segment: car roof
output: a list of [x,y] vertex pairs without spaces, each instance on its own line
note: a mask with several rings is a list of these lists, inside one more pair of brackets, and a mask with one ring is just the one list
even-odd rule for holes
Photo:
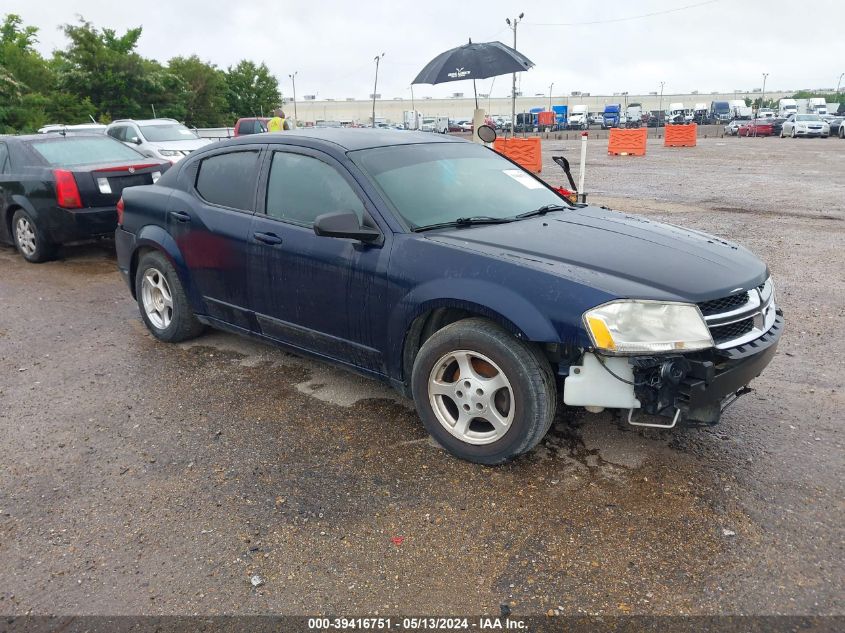
[[306,145],[311,141],[321,144],[331,144],[348,151],[389,146],[428,143],[455,143],[470,142],[455,137],[424,132],[402,131],[393,129],[353,128],[311,128],[287,131],[280,133],[270,133],[247,135],[227,142],[233,144],[247,144],[259,142],[280,143],[290,143]]
[[179,124],[179,121],[171,118],[157,118],[153,119],[119,119],[112,121],[111,125],[133,123],[140,125],[167,124]]

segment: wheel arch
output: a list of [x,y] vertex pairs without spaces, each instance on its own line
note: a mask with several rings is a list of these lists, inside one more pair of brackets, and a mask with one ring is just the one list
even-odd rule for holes
[[432,298],[420,304],[402,320],[401,336],[397,333],[394,339],[400,342],[398,353],[393,355],[395,364],[390,373],[399,379],[395,382],[401,384],[404,392],[410,388],[409,383],[414,361],[421,347],[430,336],[447,325],[463,319],[478,317],[492,321],[510,333],[517,339],[525,342],[552,343],[558,341],[559,336],[550,320],[521,296],[519,302],[512,297],[507,297],[498,305],[451,297]]
[[148,252],[159,252],[163,254],[175,269],[187,296],[194,307],[200,304],[201,298],[197,296],[194,286],[191,281],[191,276],[183,256],[174,238],[161,227],[154,225],[147,225],[138,231],[134,249],[130,258],[129,273],[131,282],[130,287],[133,298],[137,299],[135,280],[138,265],[142,256]]
[[4,232],[10,243],[14,243],[12,225],[13,217],[16,211],[20,209],[24,210],[32,216],[33,220],[37,221],[39,213],[27,198],[16,194],[11,196],[10,203],[3,209],[2,218],[2,227]]

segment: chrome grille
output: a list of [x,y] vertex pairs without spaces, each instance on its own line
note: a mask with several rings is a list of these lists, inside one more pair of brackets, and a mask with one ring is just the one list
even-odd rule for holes
[[747,291],[737,294],[709,301],[700,303],[698,305],[703,315],[706,316],[729,311],[745,305],[749,299]]
[[775,324],[776,312],[774,292],[771,279],[767,279],[765,283],[750,290],[698,304],[716,346],[720,349],[727,349],[742,345],[763,336]]
[[747,318],[726,325],[710,327],[710,331],[715,343],[718,345],[726,342],[731,341],[751,332],[754,326],[754,318]]

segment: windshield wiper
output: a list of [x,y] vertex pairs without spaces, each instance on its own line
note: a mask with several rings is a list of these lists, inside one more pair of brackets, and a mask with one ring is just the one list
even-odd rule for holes
[[544,215],[550,211],[558,211],[569,210],[569,207],[563,205],[553,204],[546,204],[536,209],[519,214],[513,217],[516,219],[520,219]]
[[439,223],[418,227],[412,230],[415,232],[420,232],[438,228],[455,227],[464,227],[476,225],[493,224],[499,224],[511,222],[515,218],[497,218],[489,216],[473,216],[469,217],[462,217],[452,221]]

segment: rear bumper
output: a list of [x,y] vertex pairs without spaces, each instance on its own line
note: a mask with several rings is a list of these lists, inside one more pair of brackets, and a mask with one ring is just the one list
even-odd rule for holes
[[134,284],[131,275],[131,265],[132,255],[135,250],[135,245],[136,239],[135,234],[126,231],[121,227],[117,227],[114,233],[118,267],[122,277],[127,284],[134,297]]
[[60,208],[56,208],[40,217],[44,219],[43,228],[51,241],[55,243],[64,243],[88,239],[101,236],[111,235],[115,230],[117,223],[117,213],[115,207],[92,208],[71,210]]

